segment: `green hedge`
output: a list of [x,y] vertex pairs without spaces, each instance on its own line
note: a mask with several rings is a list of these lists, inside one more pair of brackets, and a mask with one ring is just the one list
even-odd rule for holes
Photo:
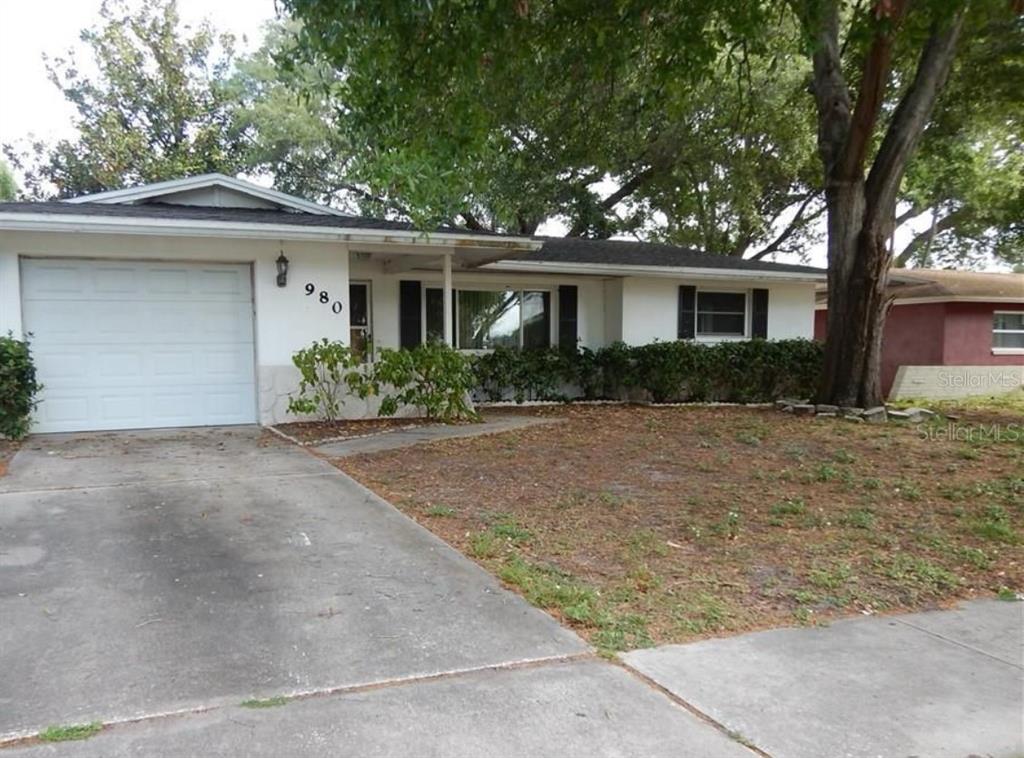
[[644,397],[658,403],[695,401],[766,402],[784,396],[808,397],[814,394],[822,364],[822,345],[809,340],[749,341],[706,344],[691,342],[660,342],[634,347],[618,342],[595,351],[584,348],[577,351],[497,349],[474,360],[473,368],[480,394],[487,400],[515,400],[620,399]]

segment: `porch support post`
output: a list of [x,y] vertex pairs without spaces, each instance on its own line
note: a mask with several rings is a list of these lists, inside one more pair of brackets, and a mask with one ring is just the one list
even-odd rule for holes
[[453,319],[453,296],[452,292],[453,288],[452,275],[452,253],[445,253],[443,256],[443,334],[444,342],[450,346],[454,346]]

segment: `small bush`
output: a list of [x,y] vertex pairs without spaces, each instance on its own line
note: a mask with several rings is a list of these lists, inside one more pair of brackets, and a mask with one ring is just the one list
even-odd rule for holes
[[383,392],[380,409],[380,416],[393,416],[403,405],[421,408],[427,417],[448,422],[478,418],[468,398],[476,383],[470,359],[448,345],[437,342],[428,342],[410,350],[382,349],[373,364],[369,381],[370,393],[377,394]]
[[0,338],[0,435],[13,439],[23,438],[29,431],[31,414],[37,404],[36,397],[43,386],[37,381],[35,368],[28,340],[18,340],[9,334]]
[[340,342],[324,338],[295,353],[291,359],[300,372],[301,378],[297,394],[289,397],[288,412],[294,414],[315,415],[326,421],[335,421],[339,416],[344,404],[346,391],[363,396],[367,395],[366,379],[361,369],[362,363],[349,347]]

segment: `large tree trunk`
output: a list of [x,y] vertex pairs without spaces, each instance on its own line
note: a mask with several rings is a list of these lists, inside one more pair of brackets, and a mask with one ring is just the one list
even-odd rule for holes
[[813,53],[814,91],[818,113],[818,145],[824,169],[828,225],[828,313],[823,375],[818,394],[819,402],[850,406],[870,407],[882,403],[880,380],[882,337],[888,305],[885,292],[891,255],[885,244],[893,226],[899,185],[949,73],[963,24],[963,6],[950,18],[936,20],[923,47],[915,75],[895,109],[866,176],[865,169],[890,77],[894,37],[911,5],[910,0],[879,0],[872,11],[880,18],[886,16],[885,23],[879,23],[862,63],[856,103],[852,103],[842,67],[843,59],[839,38],[840,4],[837,0],[824,0],[816,12],[805,18],[817,44]]
[[886,311],[885,291],[890,254],[886,247],[884,231],[866,226],[866,205],[863,182],[829,193],[828,307],[827,332],[823,376],[818,395],[821,401],[848,406],[871,407],[883,402],[880,382],[881,338]]

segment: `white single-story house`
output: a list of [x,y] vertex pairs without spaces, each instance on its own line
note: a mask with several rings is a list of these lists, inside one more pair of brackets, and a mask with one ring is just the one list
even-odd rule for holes
[[[816,287],[824,281],[823,270],[705,254],[669,245],[622,241],[528,238],[444,227],[425,234],[404,223],[355,216],[227,176],[214,174],[85,196],[66,201],[0,203],[0,334],[30,335],[43,390],[33,429],[43,432],[282,422],[299,377],[290,360],[294,351],[324,337],[359,346],[371,336],[376,347],[408,347],[434,336],[465,350],[486,350],[498,345],[580,345],[597,348],[618,340],[631,344],[681,339],[812,338]],[[501,301],[500,318],[480,318]]]

